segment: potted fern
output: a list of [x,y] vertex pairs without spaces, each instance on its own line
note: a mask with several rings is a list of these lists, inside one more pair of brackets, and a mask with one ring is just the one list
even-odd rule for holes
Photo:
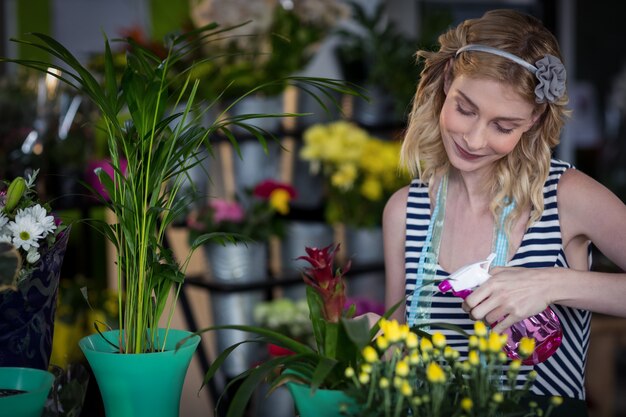
[[[190,201],[177,195],[190,169],[202,159],[197,157],[203,147],[210,148],[210,140],[220,134],[237,147],[237,141],[230,129],[233,125],[244,129],[265,145],[267,139],[262,129],[246,123],[250,119],[297,116],[293,114],[250,114],[226,116],[228,109],[207,126],[202,120],[213,104],[200,102],[197,96],[199,81],[192,78],[195,66],[213,57],[193,62],[187,59],[209,43],[227,36],[232,27],[222,28],[215,23],[166,38],[166,55],[162,58],[128,38],[122,40],[128,47],[121,75],[117,72],[109,40],[104,41],[104,75],[102,80],[80,63],[69,50],[53,38],[41,33],[32,33],[29,39],[13,41],[45,52],[55,58],[54,62],[2,58],[0,61],[11,62],[51,74],[89,98],[99,110],[104,128],[113,171],[112,176],[99,168],[96,173],[109,199],[94,193],[116,216],[116,224],[94,223],[118,251],[116,261],[119,292],[118,303],[119,320],[117,330],[102,331],[81,340],[80,346],[91,365],[99,384],[108,417],[139,416],[178,416],[180,395],[187,368],[199,338],[187,338],[188,332],[170,328],[174,306],[185,277],[185,269],[191,254],[179,263],[164,243],[165,232],[170,224],[184,213]],[[342,82],[328,79],[292,77],[286,81],[315,94],[353,93]],[[191,252],[209,240],[235,240],[234,236],[222,233],[210,233],[199,237],[192,243]],[[238,100],[272,85],[272,81],[253,87]],[[186,339],[180,348],[174,348],[181,339]]]

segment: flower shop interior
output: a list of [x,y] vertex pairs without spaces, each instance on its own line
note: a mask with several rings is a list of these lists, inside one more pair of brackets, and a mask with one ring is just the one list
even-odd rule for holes
[[[195,99],[207,104],[200,117],[208,124],[219,117],[258,114],[246,121],[258,127],[263,135],[236,124],[229,135],[216,133],[194,159],[186,162],[186,178],[178,187],[186,207],[164,232],[165,247],[186,269],[171,315],[163,315],[174,327],[194,331],[216,325],[263,325],[296,337],[310,337],[305,285],[301,275],[306,248],[340,243],[336,256],[339,266],[352,262],[347,277],[347,297],[362,312],[384,312],[384,270],[381,222],[383,206],[394,191],[411,181],[407,173],[399,171],[399,151],[408,111],[421,72],[414,59],[414,51],[434,45],[438,34],[453,24],[495,8],[514,8],[537,16],[557,35],[566,61],[572,117],[564,128],[557,155],[601,182],[626,202],[626,30],[620,18],[626,14],[626,5],[622,2],[569,0],[209,0],[27,0],[0,1],[0,56],[28,60],[45,59],[46,52],[15,41],[34,31],[51,36],[67,47],[84,66],[103,78],[107,68],[104,34],[111,41],[111,62],[123,66],[125,51],[115,38],[127,38],[158,56],[165,51],[162,40],[172,32],[195,29],[216,21],[222,27],[237,26],[234,37],[221,39],[222,61],[209,59],[211,52],[201,48],[192,59],[203,60],[191,76],[199,78]],[[102,202],[108,196],[95,173],[97,168],[113,176],[105,124],[92,103],[52,75],[0,60],[0,177],[7,182],[36,173],[36,192],[71,229],[59,279],[49,366],[77,387],[64,412],[47,410],[45,416],[105,416],[98,386],[79,347],[79,339],[95,332],[94,326],[117,323],[119,289],[115,248],[91,222],[115,222],[115,217]],[[216,403],[234,377],[271,355],[262,344],[244,343],[230,355],[210,381],[202,381],[220,352],[246,339],[245,331],[220,330],[203,333],[186,375],[180,401],[181,417],[226,415]],[[591,417],[626,417],[626,320],[594,314],[587,368],[587,403]],[[251,416],[294,416],[294,407],[287,392],[261,385],[246,413]],[[357,87],[357,94],[345,94],[339,89],[315,95],[292,84],[272,81],[291,77],[321,77],[346,81]],[[208,241],[187,257],[195,237],[212,232],[242,234],[252,239],[244,245]],[[592,268],[609,271],[617,268],[596,252]]]

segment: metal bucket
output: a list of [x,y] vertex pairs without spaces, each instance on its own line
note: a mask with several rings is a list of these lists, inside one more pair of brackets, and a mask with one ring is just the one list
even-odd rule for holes
[[281,150],[279,144],[271,140],[267,141],[267,153],[260,142],[251,140],[249,141],[241,142],[239,146],[240,147],[241,157],[233,151],[233,163],[236,186],[237,190],[242,190],[256,186],[260,182],[269,178],[279,179],[280,155]]
[[[206,256],[210,266],[212,280],[231,283],[248,283],[266,280],[268,268],[267,263],[267,245],[263,243],[250,243],[246,244],[228,244],[224,246],[217,244],[210,244],[204,246]],[[215,292],[211,293],[211,301],[214,325],[254,325],[253,310],[255,305],[264,300],[264,292],[260,290],[227,293]],[[227,377],[231,378],[249,369],[258,359],[261,353],[255,344],[244,344],[235,349],[224,363],[222,368]],[[244,332],[233,330],[218,330],[216,334],[217,350],[221,352],[232,345],[254,337],[254,335]]]

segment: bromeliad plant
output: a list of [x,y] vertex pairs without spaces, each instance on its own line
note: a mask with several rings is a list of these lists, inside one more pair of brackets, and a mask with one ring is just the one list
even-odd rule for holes
[[[272,380],[272,389],[289,381],[300,382],[310,386],[314,390],[319,388],[336,389],[346,388],[349,381],[344,372],[347,367],[357,367],[362,362],[360,351],[372,341],[378,330],[378,325],[371,328],[366,317],[354,318],[355,305],[345,308],[345,285],[344,276],[349,268],[349,264],[342,268],[334,269],[334,258],[340,244],[331,244],[323,249],[306,247],[306,255],[299,258],[308,262],[310,266],[304,269],[303,278],[307,285],[306,294],[310,320],[312,325],[315,342],[313,346],[274,330],[264,327],[234,325],[209,327],[197,333],[221,329],[232,329],[249,332],[259,337],[237,344],[223,351],[213,363],[205,377],[205,383],[212,379],[226,358],[242,343],[270,343],[290,351],[294,354],[271,358],[257,366],[239,375],[229,383],[233,385],[241,383],[230,403],[228,415],[238,417],[244,414],[247,403],[260,383],[268,379]],[[388,317],[395,309],[391,308],[384,317]]]
[[[13,40],[23,45],[40,50],[53,57],[54,62],[2,58],[0,61],[12,62],[51,74],[90,99],[100,111],[113,171],[112,177],[98,169],[97,174],[109,197],[100,201],[116,215],[117,224],[99,224],[100,229],[117,250],[117,270],[119,293],[118,301],[120,337],[118,345],[120,353],[140,353],[163,349],[166,341],[157,339],[157,333],[148,330],[158,328],[170,294],[175,293],[167,321],[169,329],[177,295],[184,280],[184,272],[191,254],[179,264],[164,243],[166,228],[184,213],[190,202],[177,194],[187,177],[187,171],[201,161],[199,154],[201,145],[211,150],[210,139],[219,134],[228,139],[239,152],[238,143],[228,127],[235,126],[245,129],[265,145],[267,132],[245,122],[250,119],[269,117],[292,117],[298,114],[254,114],[227,116],[230,106],[207,126],[202,122],[203,116],[220,97],[211,97],[208,102],[199,102],[197,95],[199,80],[191,78],[196,66],[202,61],[188,60],[209,43],[224,39],[233,28],[221,28],[216,24],[210,24],[190,32],[172,35],[166,39],[166,57],[161,57],[129,38],[122,40],[129,46],[120,77],[108,40],[105,36],[104,75],[102,82],[61,44],[45,34],[33,33],[31,40]],[[318,94],[331,98],[336,93],[355,94],[340,81],[317,78],[290,77],[287,81],[310,93],[323,106]],[[210,239],[234,239],[229,235],[214,233],[199,237],[192,245],[192,251]],[[272,85],[272,81],[254,87],[233,102],[233,106],[246,97]],[[213,57],[207,56],[203,61],[210,61]]]
[[[470,336],[467,360],[460,360],[460,353],[448,345],[445,336],[437,331],[430,335],[422,333],[421,337],[406,325],[384,319],[379,323],[382,331],[375,341],[362,350],[363,363],[357,368],[348,367],[344,374],[352,381],[346,391],[358,404],[358,416],[371,417],[401,417],[409,416],[432,417],[470,416],[491,417],[518,416],[549,416],[553,408],[562,402],[561,397],[553,397],[547,410],[540,409],[537,404],[524,398],[528,393],[537,374],[532,370],[523,386],[517,386],[517,378],[520,372],[521,360],[514,360],[508,363],[508,371],[504,367],[508,360],[502,349],[506,341],[506,336],[488,332],[484,322],[476,321],[474,335]],[[523,338],[518,351],[522,357],[529,357],[534,349],[534,339]]]

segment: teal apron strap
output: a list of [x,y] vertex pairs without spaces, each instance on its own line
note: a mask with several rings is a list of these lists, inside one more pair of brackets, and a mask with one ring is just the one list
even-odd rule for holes
[[417,320],[424,322],[430,318],[430,310],[434,288],[436,288],[432,282],[435,278],[436,274],[439,249],[445,216],[445,210],[447,191],[448,175],[444,174],[438,188],[435,205],[430,220],[426,237],[421,250],[418,266],[415,286],[409,307],[407,320],[407,324],[411,327],[415,325]]

